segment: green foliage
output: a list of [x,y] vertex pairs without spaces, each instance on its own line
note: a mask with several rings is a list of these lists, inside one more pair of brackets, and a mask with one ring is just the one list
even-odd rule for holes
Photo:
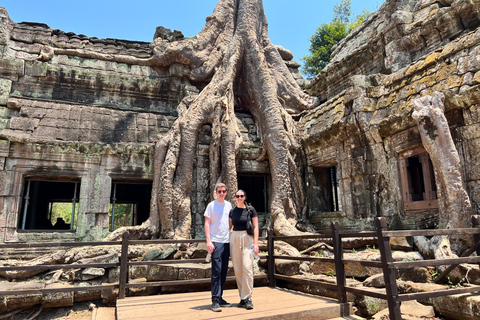
[[[72,213],[72,202],[63,203],[65,202],[53,202],[51,209],[51,216],[50,221],[53,227],[57,221],[57,218],[62,218],[66,224],[70,225],[71,221]],[[134,204],[123,204],[115,203],[115,208],[114,229],[124,226],[130,226],[131,224],[132,212]],[[77,202],[76,204],[74,222],[74,229],[76,229],[76,217],[78,213],[79,206]],[[109,223],[111,224],[112,205],[110,205],[110,210]]]
[[[71,224],[72,212],[72,203],[70,202],[55,202],[51,204],[51,214],[50,221],[53,227],[56,223],[57,222],[57,218],[62,218],[66,224],[70,225]],[[77,216],[79,205],[77,202],[75,206],[75,211],[74,224],[73,229],[76,229],[76,221],[75,217]]]
[[332,47],[347,35],[349,31],[344,23],[335,20],[327,24],[328,23],[324,23],[319,27],[318,26],[316,33],[310,38],[311,44],[309,50],[312,53],[303,57],[304,65],[303,73],[309,78],[313,78],[318,73],[327,65],[330,60],[332,49]]
[[[127,204],[115,203],[115,208],[114,225],[112,229],[114,230],[124,226],[130,226],[131,224],[132,212],[134,204]],[[110,223],[109,223],[111,226],[112,204],[110,204],[110,205],[110,212],[109,219]]]
[[334,20],[337,20],[345,24],[349,24],[350,23],[350,19],[352,15],[351,6],[351,0],[342,0],[342,1],[334,6]]
[[412,257],[408,258],[406,258],[402,259],[402,262],[405,262],[416,261],[416,259]]
[[369,304],[368,307],[369,310],[373,312],[371,313],[376,313],[381,310],[381,307],[380,307],[374,303],[373,302]]
[[332,276],[332,277],[336,276],[336,274],[334,270],[333,269],[329,269],[326,273],[327,276]]
[[324,23],[319,26],[314,34],[310,38],[311,44],[309,50],[311,54],[303,57],[304,66],[302,71],[307,78],[312,78],[322,70],[328,64],[331,59],[332,49],[337,43],[348,35],[348,33],[358,26],[367,18],[370,13],[367,9],[364,9],[362,13],[354,17],[351,8],[351,0],[343,0],[338,4],[334,6],[334,19],[329,23]]

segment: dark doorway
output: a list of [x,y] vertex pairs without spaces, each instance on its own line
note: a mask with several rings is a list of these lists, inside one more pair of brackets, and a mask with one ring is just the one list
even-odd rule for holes
[[244,190],[247,194],[247,202],[251,204],[255,208],[258,213],[263,214],[269,212],[268,185],[268,175],[264,174],[242,173],[238,173],[237,177],[239,189]]
[[76,216],[78,212],[78,202],[80,190],[80,180],[66,181],[57,180],[53,181],[38,180],[29,178],[25,180],[25,186],[23,196],[22,206],[18,226],[19,230],[74,230],[76,226]]
[[433,167],[430,157],[423,147],[419,147],[415,149],[410,150],[399,156],[400,172],[400,179],[402,191],[404,208],[407,210],[420,210],[438,207],[437,192]]
[[150,203],[152,188],[152,183],[138,182],[113,181],[112,183],[110,209],[109,217],[110,223],[110,230],[114,230],[121,227],[139,225],[148,219],[150,210]]
[[337,169],[336,165],[331,167],[313,167],[313,176],[312,187],[313,193],[311,197],[311,205],[314,210],[320,212],[329,212],[340,211],[339,192],[339,186],[337,174]]

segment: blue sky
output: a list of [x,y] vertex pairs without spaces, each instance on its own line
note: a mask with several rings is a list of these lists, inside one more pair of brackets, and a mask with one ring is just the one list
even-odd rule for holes
[[[182,31],[185,36],[192,36],[198,33],[205,23],[205,18],[213,13],[217,0],[159,0],[155,1],[93,0],[74,1],[62,0],[0,0],[0,6],[5,7],[13,21],[18,23],[24,21],[45,23],[52,28],[99,38],[113,38],[151,42],[157,26],[161,26]],[[269,24],[269,36],[274,44],[279,44],[292,51],[295,60],[301,62],[300,58],[307,54],[310,43],[309,38],[321,23],[330,22],[333,17],[333,7],[341,0],[263,0],[264,6]],[[353,13],[360,13],[364,7],[373,12],[380,6],[383,0],[351,0]]]

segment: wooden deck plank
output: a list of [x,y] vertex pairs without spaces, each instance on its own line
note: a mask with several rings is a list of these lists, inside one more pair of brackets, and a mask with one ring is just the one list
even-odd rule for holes
[[211,312],[210,292],[197,292],[177,294],[164,294],[152,296],[130,297],[117,300],[117,320],[130,320],[154,318],[161,316],[162,320],[222,319],[287,319],[297,318],[306,319],[329,319],[341,316],[340,305],[337,300],[307,294],[279,288],[257,287],[254,291],[253,301],[254,305],[254,310],[247,310],[243,308],[238,308],[237,304],[240,300],[236,289],[224,291],[223,298],[234,305],[230,308],[222,308],[222,312]]

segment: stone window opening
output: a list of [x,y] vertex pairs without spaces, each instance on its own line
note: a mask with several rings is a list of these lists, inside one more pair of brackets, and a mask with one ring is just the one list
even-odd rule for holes
[[313,174],[314,178],[313,189],[313,201],[312,206],[314,211],[321,212],[337,212],[342,210],[340,198],[339,182],[337,172],[337,166],[323,167],[313,167]]
[[268,175],[264,174],[246,173],[238,173],[237,176],[239,190],[240,189],[244,190],[247,194],[247,203],[252,204],[255,208],[258,214],[267,214],[269,211],[269,202]]
[[244,190],[247,194],[247,198],[246,202],[250,204],[254,207],[258,214],[258,219],[260,231],[263,228],[266,222],[266,218],[270,211],[269,206],[269,195],[270,177],[268,174],[260,173],[252,173],[239,172],[237,175],[238,188]]
[[78,202],[80,190],[80,179],[76,180],[69,180],[69,178],[50,179],[34,178],[25,178],[23,198],[18,225],[18,230],[23,231],[48,232],[55,231],[72,231],[76,229],[76,220],[79,206]]
[[148,219],[149,215],[152,187],[151,183],[124,181],[112,181],[111,196],[109,215],[109,230],[112,231],[121,227],[139,225]]
[[399,156],[400,175],[402,195],[404,208],[406,210],[418,210],[438,208],[437,192],[434,174],[433,166],[429,156],[423,147],[419,147],[408,151]]

